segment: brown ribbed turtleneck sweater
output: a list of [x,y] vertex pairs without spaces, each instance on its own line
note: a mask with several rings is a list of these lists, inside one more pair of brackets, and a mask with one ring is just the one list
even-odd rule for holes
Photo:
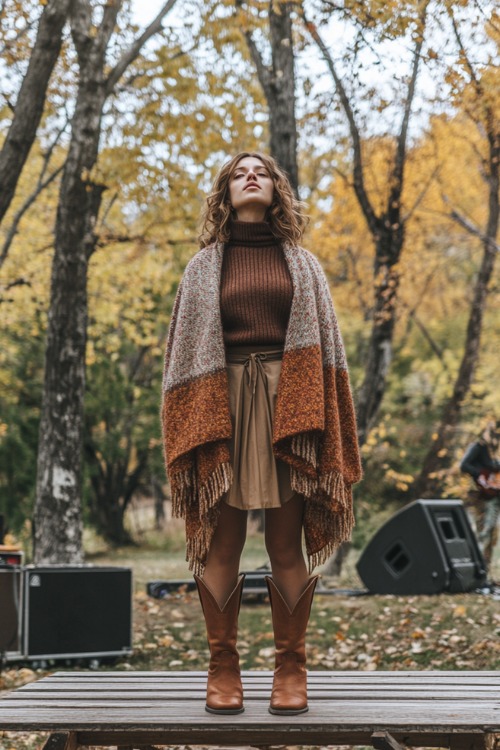
[[273,235],[269,223],[233,221],[231,225],[231,235],[229,243],[225,246],[221,275],[220,302],[225,346],[244,345],[284,344],[293,295],[292,281],[280,243]]

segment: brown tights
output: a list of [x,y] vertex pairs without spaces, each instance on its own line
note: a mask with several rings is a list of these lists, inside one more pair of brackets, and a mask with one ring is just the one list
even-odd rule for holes
[[[271,565],[273,579],[291,611],[308,582],[308,573],[302,550],[303,497],[296,493],[287,503],[280,508],[269,509],[265,510],[265,542]],[[246,538],[247,512],[232,507],[222,502],[218,523],[210,547],[203,579],[222,608],[237,583],[241,556]]]

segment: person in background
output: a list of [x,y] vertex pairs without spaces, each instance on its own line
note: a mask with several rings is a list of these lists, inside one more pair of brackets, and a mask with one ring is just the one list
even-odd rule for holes
[[[223,165],[207,198],[199,250],[185,268],[174,303],[166,349],[163,388],[162,419],[167,474],[170,480],[173,514],[186,520],[187,559],[194,572],[205,620],[210,656],[205,710],[230,715],[243,711],[243,696],[236,639],[243,580],[239,572],[249,509],[264,509],[266,546],[273,576],[267,578],[276,648],[274,677],[269,712],[291,716],[308,710],[305,637],[317,576],[308,577],[315,566],[325,562],[339,543],[350,538],[353,518],[351,485],[362,477],[355,418],[344,349],[324,271],[314,254],[299,246],[306,220],[285,174],[271,156],[242,151]],[[309,566],[305,561],[302,546],[303,533]]]
[[498,422],[491,420],[476,441],[469,445],[460,464],[461,471],[472,477],[477,487],[479,500],[484,506],[478,532],[478,541],[488,570],[490,570],[492,558],[498,537],[498,520],[500,516],[500,462],[495,455],[498,450],[500,439],[500,426]]

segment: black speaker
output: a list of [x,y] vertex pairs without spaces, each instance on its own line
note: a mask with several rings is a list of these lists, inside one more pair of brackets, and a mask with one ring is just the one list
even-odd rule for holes
[[370,592],[380,594],[432,594],[444,592],[456,593],[473,590],[485,584],[487,579],[485,563],[472,530],[462,502],[458,500],[430,500],[416,500],[396,513],[376,533],[363,552],[357,564],[358,575]]
[[22,616],[22,601],[21,596],[22,572],[19,567],[5,565],[0,568],[0,655],[7,660],[19,658],[21,654]]
[[28,567],[24,569],[24,590],[25,596],[24,619],[24,655],[31,659],[116,656],[130,653],[132,644],[132,577],[130,569],[87,566],[48,566],[44,567]]

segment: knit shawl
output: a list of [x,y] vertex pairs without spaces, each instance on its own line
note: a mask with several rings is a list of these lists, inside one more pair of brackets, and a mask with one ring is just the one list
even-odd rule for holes
[[[349,539],[354,525],[351,485],[362,478],[354,412],[344,348],[326,278],[319,262],[312,253],[298,246],[284,243],[283,250],[293,283],[293,297],[286,335],[273,424],[273,453],[291,466],[291,488],[305,497],[304,534],[310,570],[326,561],[340,543]],[[179,285],[173,308],[166,347],[163,382],[162,423],[166,469],[171,484],[172,514],[186,520],[187,560],[194,573],[202,574],[224,493],[230,488],[233,477],[229,446],[232,429],[220,302],[220,283],[224,244],[215,243],[200,250],[189,262]]]

